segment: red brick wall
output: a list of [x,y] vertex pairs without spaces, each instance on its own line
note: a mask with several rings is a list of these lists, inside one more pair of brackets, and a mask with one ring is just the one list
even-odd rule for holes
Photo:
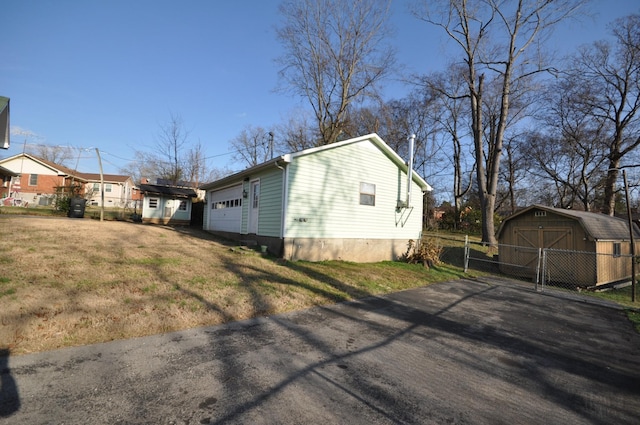
[[[48,194],[56,194],[56,189],[54,188],[70,183],[70,179],[65,179],[61,176],[38,174],[37,185],[29,185],[30,178],[31,174],[22,174],[20,181],[20,186],[19,193]],[[12,191],[15,191],[13,184],[12,186]]]

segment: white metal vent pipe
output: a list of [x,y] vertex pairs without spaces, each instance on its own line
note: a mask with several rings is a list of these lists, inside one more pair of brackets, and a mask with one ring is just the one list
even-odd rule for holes
[[412,170],[413,166],[414,154],[415,134],[411,134],[408,139],[409,141],[409,158],[407,176],[407,190],[406,207],[409,208],[410,206],[411,198],[412,176]]

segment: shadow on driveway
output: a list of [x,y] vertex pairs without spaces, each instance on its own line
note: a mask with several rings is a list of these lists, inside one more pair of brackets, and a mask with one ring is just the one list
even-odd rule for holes
[[573,299],[545,296],[523,288],[492,282],[458,280],[392,294],[275,316],[174,333],[11,358],[13,376],[23,399],[19,411],[0,419],[0,423],[80,423],[269,424],[351,424],[446,423],[469,424],[544,423],[635,424],[640,414],[640,338],[621,311]]

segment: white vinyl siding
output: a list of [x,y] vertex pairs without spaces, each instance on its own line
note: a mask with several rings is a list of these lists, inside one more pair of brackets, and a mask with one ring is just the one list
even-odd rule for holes
[[[412,239],[419,237],[422,220],[422,198],[419,186],[414,181],[412,188],[416,202],[412,202],[412,209],[396,209],[398,200],[405,200],[407,177],[385,153],[369,141],[365,140],[335,149],[328,149],[308,155],[295,157],[290,166],[288,202],[289,202],[285,227],[285,237],[400,239],[401,238]],[[375,206],[360,204],[360,182],[375,185]]]

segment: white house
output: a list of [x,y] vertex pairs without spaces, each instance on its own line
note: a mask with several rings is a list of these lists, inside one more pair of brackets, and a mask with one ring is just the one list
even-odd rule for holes
[[[136,199],[135,194],[135,186],[131,176],[123,175],[103,174],[101,179],[100,174],[94,173],[78,173],[86,181],[85,186],[85,196],[88,205],[97,206],[101,206],[104,198],[104,207],[133,208]],[[104,195],[101,190],[101,183],[104,183]]]
[[192,200],[197,197],[196,192],[191,188],[146,184],[139,184],[139,190],[143,197],[142,202],[142,221],[146,223],[185,225],[189,225],[191,221],[192,204]]
[[370,262],[396,259],[406,252],[408,241],[420,239],[423,220],[423,193],[432,189],[418,174],[409,172],[408,164],[375,133],[324,146],[284,155],[201,187],[207,191],[203,228],[210,232],[234,239],[250,241],[267,246],[270,252],[287,259],[316,261],[336,259],[349,261]]

